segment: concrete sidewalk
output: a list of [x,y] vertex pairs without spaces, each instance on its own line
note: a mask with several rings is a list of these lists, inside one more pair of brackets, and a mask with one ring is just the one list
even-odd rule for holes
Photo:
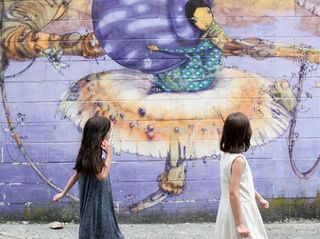
[[[210,239],[214,239],[212,237],[214,229],[214,223],[186,223],[184,224],[122,224],[121,227],[126,239]],[[0,239],[71,239],[77,239],[78,225],[76,224],[66,224],[64,229],[60,230],[54,230],[50,229],[48,224],[39,224],[8,223],[4,224],[0,224]],[[276,223],[266,224],[266,228],[270,239],[320,239],[320,223],[317,223],[309,221],[304,221],[300,222]]]

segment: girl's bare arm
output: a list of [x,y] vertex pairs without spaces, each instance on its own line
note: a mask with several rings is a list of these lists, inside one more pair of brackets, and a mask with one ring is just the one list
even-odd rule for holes
[[257,201],[261,199],[262,197],[255,189],[255,198]]
[[112,150],[110,143],[106,140],[104,140],[101,146],[104,151],[105,151],[107,156],[106,157],[104,166],[99,174],[96,174],[97,179],[101,181],[105,181],[108,178],[111,166],[111,162]]
[[58,201],[68,194],[68,193],[70,190],[74,185],[77,181],[79,176],[79,174],[75,172],[70,178],[67,184],[62,192],[57,194],[53,197],[53,201]]
[[245,162],[243,158],[239,157],[237,157],[233,162],[233,163],[231,167],[231,179],[229,191],[230,202],[236,228],[236,229],[238,233],[241,237],[248,237],[249,235],[249,231],[245,225],[244,224],[243,217],[241,212],[240,201],[239,191],[240,185],[240,179],[245,167]]
[[269,202],[262,197],[256,190],[255,193],[255,197],[256,201],[260,207],[265,208],[269,208]]

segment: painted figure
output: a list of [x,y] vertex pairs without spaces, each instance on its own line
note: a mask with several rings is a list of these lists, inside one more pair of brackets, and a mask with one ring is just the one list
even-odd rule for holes
[[[203,39],[194,47],[179,49],[160,48],[155,45],[149,45],[148,49],[152,51],[159,51],[167,54],[184,55],[190,59],[187,62],[179,66],[173,70],[156,75],[156,81],[153,88],[157,89],[160,91],[172,91],[176,92],[183,91],[192,91],[205,90],[211,87],[215,77],[214,74],[221,64],[220,60],[221,60],[222,51],[209,39]],[[213,14],[208,4],[203,1],[188,1],[185,7],[186,16],[190,21],[192,25],[202,32],[205,32],[202,37],[206,37],[217,33],[218,25],[213,20]]]

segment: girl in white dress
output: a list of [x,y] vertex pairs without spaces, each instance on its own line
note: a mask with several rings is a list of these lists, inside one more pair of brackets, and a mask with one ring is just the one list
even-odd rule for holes
[[261,239],[268,239],[263,223],[257,204],[263,208],[269,208],[269,203],[254,189],[253,179],[249,165],[245,157],[241,154],[249,149],[252,132],[249,120],[246,115],[238,112],[229,115],[225,121],[221,140],[220,147],[224,154],[220,162],[221,188],[221,196],[215,228],[214,239],[238,239],[242,238]]

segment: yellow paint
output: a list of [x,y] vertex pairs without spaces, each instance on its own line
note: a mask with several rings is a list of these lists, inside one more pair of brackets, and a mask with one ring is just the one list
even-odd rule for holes
[[66,17],[70,19],[89,20],[91,20],[91,14],[92,4],[92,0],[78,0],[76,1],[72,1],[69,6],[69,10]]
[[266,12],[275,11],[294,11],[295,9],[295,1],[293,0],[287,0],[283,1],[275,0],[237,0],[239,1],[231,0],[217,0],[215,4],[214,8],[218,8],[220,9],[224,8],[231,9],[237,9],[240,11],[237,13],[243,13],[247,14],[244,16],[260,16],[266,13]]
[[295,8],[295,4],[294,0],[287,0],[283,1],[275,0],[262,0],[254,1],[250,0],[252,1],[247,1],[245,2],[250,2],[251,8],[251,10],[263,11],[264,10],[276,10],[280,11],[289,10],[294,10]]
[[306,57],[309,62],[319,64],[320,62],[320,50],[315,49],[303,48],[295,47],[290,45],[279,43],[275,43],[275,47],[276,49],[275,54],[277,57],[296,58]]
[[62,34],[67,32],[71,32],[78,31],[78,29],[86,28],[88,31],[92,31],[93,27],[92,26],[92,19],[91,15],[92,5],[92,0],[79,0],[75,1],[71,1],[69,4],[67,11],[65,13],[64,17],[64,21],[55,21],[51,22],[45,29],[42,29],[47,32],[54,33],[58,33]]
[[194,23],[198,29],[203,30],[203,31],[208,30],[211,25],[213,21],[213,17],[212,13],[210,9],[206,7],[200,7],[195,10],[193,17]]

